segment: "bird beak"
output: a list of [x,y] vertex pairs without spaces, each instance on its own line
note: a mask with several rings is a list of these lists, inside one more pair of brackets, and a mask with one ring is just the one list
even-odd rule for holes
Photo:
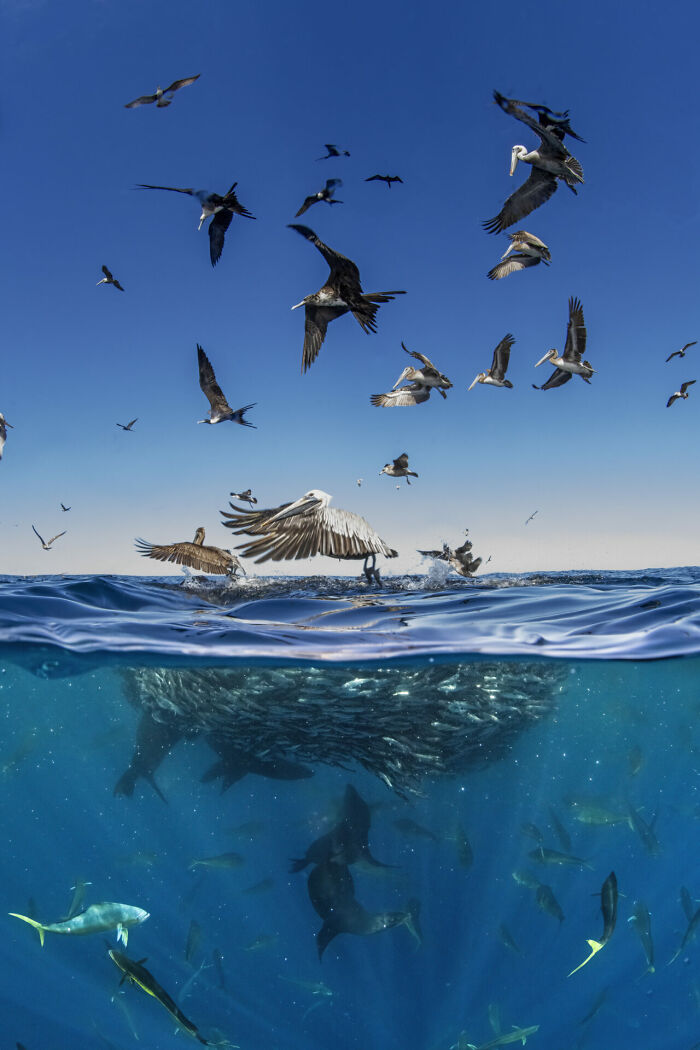
[[477,383],[479,379],[479,375],[477,375],[468,389],[469,390],[471,390]]
[[304,301],[301,301],[301,302],[292,306],[291,309],[294,310],[305,305]]
[[517,148],[518,147],[514,147],[511,156],[510,175],[513,176],[517,166],[519,159]]
[[[514,247],[513,243],[511,243],[506,252],[501,256],[501,260],[505,259],[510,253],[512,250],[513,252]],[[511,170],[511,174],[512,176],[514,170],[515,170],[513,165]]]
[[536,363],[535,367],[539,366],[543,363],[550,359],[551,355],[551,350],[550,350]]
[[203,211],[200,217],[198,228],[198,231],[201,230],[202,225],[206,218],[207,217],[205,212]]
[[9,427],[12,429],[14,429],[13,425],[11,424],[6,420],[4,421],[5,425],[5,426]]
[[403,370],[403,371],[392,388],[392,390],[395,390],[411,370],[409,366]]
[[315,498],[304,496],[295,501],[282,511],[279,512],[270,518],[266,520],[266,524],[284,519],[297,514],[302,514],[321,505],[321,501]]

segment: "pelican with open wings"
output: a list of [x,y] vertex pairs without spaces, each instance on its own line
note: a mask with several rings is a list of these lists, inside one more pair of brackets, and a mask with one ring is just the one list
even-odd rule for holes
[[487,275],[490,280],[499,280],[513,273],[536,265],[543,261],[548,266],[551,259],[551,254],[547,246],[538,238],[527,231],[522,230],[507,235],[512,243],[502,256],[501,261],[490,270]]
[[503,387],[512,388],[513,384],[505,376],[509,363],[510,351],[515,339],[511,334],[506,334],[494,350],[491,368],[486,372],[482,372],[477,375],[468,389],[471,390],[477,383]]
[[418,352],[408,350],[402,340],[401,346],[406,353],[422,363],[423,367],[419,369],[411,366],[405,367],[402,373],[394,385],[394,391],[404,379],[423,386],[437,389],[443,398],[446,398],[445,390],[451,388],[453,384],[426,356]]
[[289,224],[291,228],[315,245],[330,267],[330,273],[324,286],[317,292],[306,296],[301,302],[294,305],[292,309],[305,306],[305,332],[302,361],[302,372],[306,371],[315,360],[326,336],[327,327],[329,322],[351,311],[365,333],[376,332],[376,315],[380,304],[388,302],[404,291],[392,291],[381,293],[364,293],[361,287],[359,269],[354,262],[324,244],[310,228],[297,224]]
[[239,569],[245,576],[245,570],[238,558],[229,551],[214,546],[204,545],[205,531],[203,527],[198,527],[192,542],[186,541],[165,545],[155,545],[141,539],[136,539],[135,544],[137,550],[142,556],[165,562],[183,565],[208,574],[225,575],[235,575]]
[[235,533],[254,537],[235,548],[242,551],[243,557],[254,557],[257,562],[306,559],[319,554],[343,560],[364,560],[363,569],[368,581],[380,583],[379,571],[375,566],[377,553],[393,559],[398,552],[387,545],[364,518],[353,512],[329,506],[332,496],[320,490],[310,490],[297,500],[273,508],[250,511],[230,503],[232,512],[222,511],[223,524]]
[[545,390],[565,384],[576,373],[588,384],[595,371],[588,361],[581,360],[586,348],[587,331],[585,325],[582,304],[577,298],[569,297],[569,318],[564,353],[560,356],[555,348],[551,349],[537,362],[535,368],[547,361],[555,366],[555,370],[545,384],[534,388]]
[[510,175],[513,175],[520,160],[533,166],[530,176],[506,201],[498,215],[483,224],[488,233],[499,233],[526,216],[549,199],[557,189],[559,179],[563,181],[575,194],[577,185],[584,182],[582,167],[576,158],[571,155],[562,141],[566,133],[572,134],[566,120],[566,126],[553,120],[542,122],[526,111],[521,103],[506,98],[494,90],[494,99],[503,110],[523,123],[538,135],[541,146],[529,151],[522,144],[512,147]]

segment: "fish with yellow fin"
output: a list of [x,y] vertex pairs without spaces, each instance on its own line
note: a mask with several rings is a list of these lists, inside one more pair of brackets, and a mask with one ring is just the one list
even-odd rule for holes
[[27,916],[16,913],[8,914],[30,924],[38,931],[42,947],[43,946],[46,932],[67,935],[87,935],[117,929],[117,942],[121,941],[126,946],[128,939],[128,928],[141,923],[149,918],[149,913],[139,907],[111,902],[102,902],[91,906],[84,911],[64,921],[47,924],[43,924]]
[[599,941],[589,939],[587,942],[591,950],[586,959],[567,975],[571,976],[582,968],[602,949],[612,936],[616,922],[618,891],[616,875],[613,870],[603,883],[600,894],[601,900],[601,908],[604,924],[603,933]]
[[182,1012],[174,1001],[149,972],[143,964],[146,960],[134,961],[119,951],[109,950],[108,955],[121,971],[123,975],[120,983],[127,981],[138,986],[145,992],[156,999],[167,1011],[180,1028],[204,1045],[210,1046],[214,1045],[202,1036],[197,1028]]

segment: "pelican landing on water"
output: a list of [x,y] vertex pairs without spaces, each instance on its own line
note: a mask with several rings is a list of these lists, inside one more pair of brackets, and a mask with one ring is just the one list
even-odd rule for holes
[[252,511],[230,504],[233,513],[222,511],[223,525],[238,535],[246,535],[254,538],[237,547],[244,557],[254,557],[257,562],[305,559],[319,554],[342,560],[364,560],[363,570],[368,582],[381,583],[379,572],[375,565],[377,553],[393,559],[397,554],[360,515],[343,509],[329,507],[332,496],[320,490],[310,490],[297,500],[272,508]]
[[526,231],[522,230],[508,235],[511,242],[510,246],[500,259],[502,260],[487,273],[488,278],[492,280],[498,280],[526,268],[534,266],[542,262],[548,266],[551,259],[551,254],[547,246],[540,239]]
[[470,390],[478,383],[503,387],[512,388],[514,384],[505,378],[509,362],[510,351],[515,339],[511,334],[506,334],[494,350],[491,368],[488,372],[482,372],[477,375],[468,389]]
[[587,384],[595,371],[588,361],[581,361],[585,351],[587,335],[581,301],[572,297],[569,300],[569,317],[564,355],[559,356],[556,349],[550,349],[537,363],[535,368],[547,361],[555,366],[555,371],[542,386],[532,385],[536,389],[545,390],[560,386],[568,382],[573,374],[578,374]]
[[156,545],[137,538],[135,542],[136,549],[142,556],[165,562],[169,562],[189,567],[208,574],[235,576],[238,571],[245,575],[245,570],[238,558],[229,551],[214,546],[204,545],[205,531],[203,527],[198,527],[192,542],[187,541],[165,545]]

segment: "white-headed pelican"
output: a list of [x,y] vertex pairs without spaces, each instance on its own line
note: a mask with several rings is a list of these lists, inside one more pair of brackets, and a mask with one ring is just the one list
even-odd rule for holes
[[515,341],[514,337],[508,333],[499,343],[494,351],[491,369],[487,372],[482,372],[477,375],[468,389],[470,390],[478,383],[503,387],[512,388],[513,384],[504,378],[509,364],[510,350]]
[[556,370],[545,384],[535,389],[548,389],[565,384],[572,374],[578,374],[585,382],[590,383],[590,378],[595,372],[590,363],[582,359],[586,346],[587,335],[581,302],[577,298],[569,297],[569,317],[565,347],[563,355],[559,356],[556,349],[551,349],[536,363],[535,368],[547,361],[555,366]]

